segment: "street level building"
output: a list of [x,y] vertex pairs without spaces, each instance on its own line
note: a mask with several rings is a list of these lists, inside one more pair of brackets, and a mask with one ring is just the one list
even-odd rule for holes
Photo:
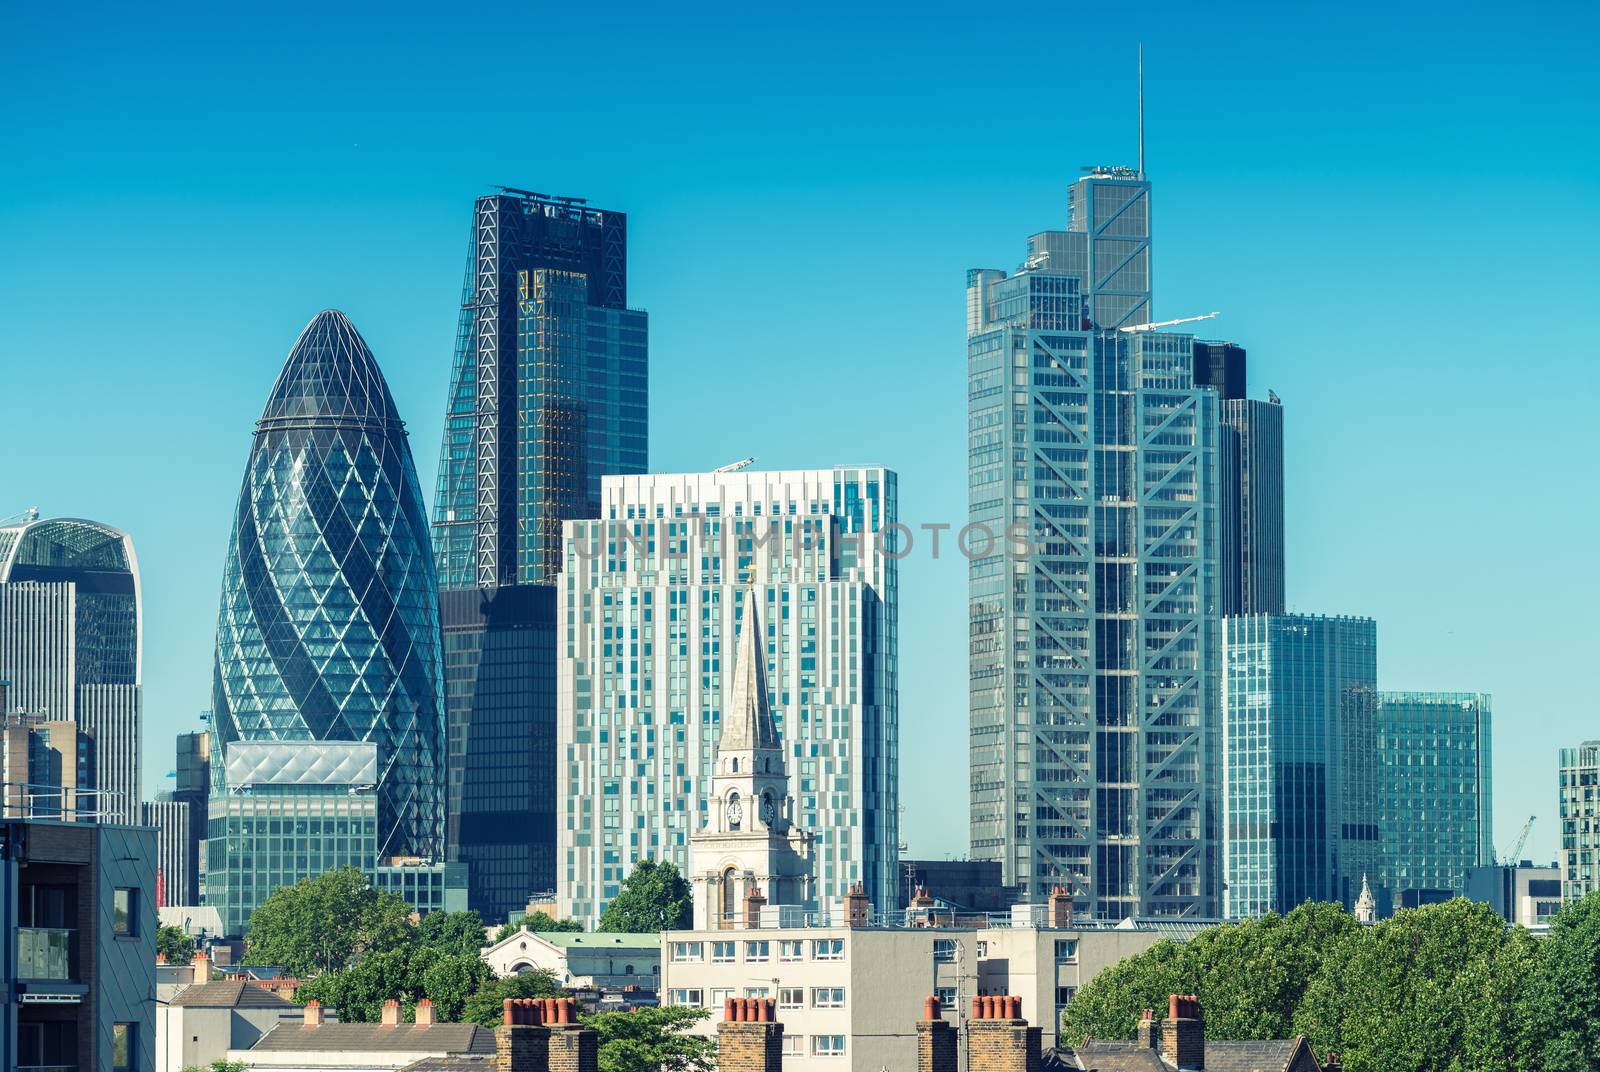
[[152,831],[141,827],[38,819],[0,820],[0,985],[6,1006],[0,1020],[0,1066],[9,1069],[68,1069],[103,1072],[152,1068],[154,1060],[155,940],[157,928],[154,889],[156,844]]
[[627,216],[571,199],[505,188],[475,201],[432,523],[445,644],[445,693],[449,724],[449,858],[471,864],[471,905],[490,919],[505,919],[535,895],[548,895],[557,884],[556,618],[554,585],[560,566],[563,521],[600,516],[601,476],[645,471],[647,454],[647,315],[627,306]]
[[660,941],[658,935],[599,932],[535,932],[523,929],[482,950],[482,958],[501,978],[540,970],[549,971],[564,988],[606,991],[635,987],[655,992],[660,984]]
[[1560,864],[1554,862],[1548,865],[1534,865],[1531,861],[1525,860],[1516,864],[1498,863],[1468,868],[1465,895],[1472,900],[1487,904],[1510,923],[1537,931],[1547,929],[1563,902]]
[[1150,184],[1131,168],[1100,168],[1072,184],[1066,229],[1033,234],[1017,272],[974,268],[967,276],[969,518],[996,536],[976,543],[969,562],[971,856],[1001,862],[1003,881],[1039,901],[1056,885],[1070,886],[1079,916],[1114,920],[1132,916],[1216,916],[1221,892],[1219,563],[1218,391],[1195,380],[1193,335],[1152,331]]

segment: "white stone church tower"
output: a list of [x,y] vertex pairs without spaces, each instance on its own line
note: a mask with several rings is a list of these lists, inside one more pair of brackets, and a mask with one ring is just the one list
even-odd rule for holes
[[690,878],[693,886],[695,930],[750,927],[764,905],[816,908],[812,872],[813,836],[794,828],[795,801],[789,790],[785,755],[771,711],[766,676],[767,642],[756,600],[764,590],[753,583],[746,589],[743,617],[730,687],[725,691],[716,762],[710,785],[708,825],[690,837]]

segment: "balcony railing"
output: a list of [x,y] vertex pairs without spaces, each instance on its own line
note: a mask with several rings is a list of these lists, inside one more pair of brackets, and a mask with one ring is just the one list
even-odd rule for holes
[[71,929],[20,927],[18,931],[18,978],[25,980],[46,980],[67,981],[72,979],[72,949],[74,933]]

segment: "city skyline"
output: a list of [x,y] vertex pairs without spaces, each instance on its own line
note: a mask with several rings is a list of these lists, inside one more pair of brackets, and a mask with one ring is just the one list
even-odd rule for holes
[[[329,303],[349,307],[384,357],[423,466],[431,464],[453,314],[460,259],[461,203],[493,180],[594,197],[631,214],[637,301],[656,321],[652,470],[693,471],[755,454],[763,470],[869,458],[901,471],[903,521],[961,523],[963,506],[942,488],[963,471],[950,414],[960,414],[959,324],[948,315],[962,272],[1061,212],[1077,163],[1131,163],[1129,130],[1097,119],[1019,177],[998,167],[931,180],[890,168],[915,213],[952,200],[1002,206],[981,221],[961,220],[957,248],[917,246],[902,266],[907,207],[885,208],[881,220],[828,219],[863,202],[861,182],[820,194],[781,186],[771,201],[739,204],[769,229],[770,280],[742,302],[769,320],[717,342],[705,328],[718,311],[706,273],[729,268],[742,247],[724,230],[685,266],[670,255],[685,226],[726,183],[705,194],[607,175],[604,156],[547,166],[537,155],[499,155],[405,189],[420,224],[362,259],[245,297],[207,290],[245,330],[209,317],[183,329],[168,361],[180,371],[223,356],[222,372],[172,396],[188,423],[182,480],[115,488],[88,467],[95,454],[141,465],[173,448],[166,431],[117,416],[118,394],[141,391],[115,357],[162,354],[175,329],[125,315],[133,294],[169,319],[175,287],[152,293],[130,270],[143,233],[124,219],[107,239],[108,269],[124,292],[106,297],[120,330],[107,337],[91,325],[19,326],[6,347],[28,398],[44,397],[49,374],[90,375],[77,394],[90,415],[78,445],[55,456],[36,447],[58,414],[7,407],[7,455],[38,461],[0,479],[0,512],[38,506],[48,516],[96,516],[135,535],[147,574],[146,793],[164,788],[169,742],[207,703],[206,645],[227,518],[215,485],[237,481],[238,428],[270,384],[280,352],[265,344]],[[1542,681],[1576,659],[1593,627],[1585,577],[1562,584],[1568,607],[1527,602],[1555,579],[1534,562],[1498,579],[1467,571],[1513,539],[1480,485],[1518,475],[1530,505],[1552,532],[1577,529],[1593,509],[1527,471],[1527,453],[1573,451],[1574,424],[1549,415],[1593,402],[1594,384],[1581,379],[1560,397],[1488,387],[1458,374],[1460,347],[1484,348],[1542,374],[1566,371],[1557,352],[1580,353],[1586,343],[1573,328],[1540,322],[1549,344],[1527,353],[1526,331],[1483,320],[1470,297],[1435,303],[1443,287],[1468,281],[1448,260],[1463,253],[1452,233],[1485,226],[1469,214],[1481,192],[1506,181],[1490,150],[1442,154],[1462,180],[1430,204],[1406,208],[1434,244],[1413,254],[1438,275],[1427,304],[1360,309],[1346,240],[1306,219],[1340,182],[1379,226],[1394,212],[1371,203],[1385,185],[1340,155],[1361,143],[1336,124],[1326,144],[1288,150],[1333,172],[1320,183],[1281,173],[1266,206],[1240,189],[1271,162],[1256,153],[1224,161],[1257,114],[1222,93],[1222,148],[1183,132],[1182,80],[1152,62],[1150,92],[1168,111],[1152,108],[1151,169],[1161,188],[1163,311],[1226,310],[1210,337],[1236,338],[1252,350],[1252,395],[1275,387],[1288,402],[1290,608],[1375,616],[1386,631],[1381,687],[1491,692],[1504,717],[1549,720],[1547,733],[1500,736],[1498,829],[1517,830],[1526,814],[1554,815],[1549,776],[1557,747],[1594,736]],[[908,605],[902,680],[906,765],[938,774],[902,785],[912,857],[965,851],[965,816],[938,782],[964,779],[964,760],[923,739],[964,729],[964,561],[915,556],[901,574]],[[910,303],[920,320],[902,341],[867,326],[874,311],[807,278],[823,260],[798,232],[801,224],[848,246],[846,230],[864,231],[898,273],[864,289]],[[871,430],[836,411],[837,385],[805,386],[794,371],[803,358],[874,393],[895,385],[904,401]],[[353,214],[357,230],[376,226],[392,205],[361,206],[360,166],[345,166],[340,184],[316,186],[309,214]],[[1269,255],[1273,219],[1302,227],[1298,288],[1242,262]],[[12,203],[2,218],[32,244],[43,194],[27,173],[2,180]],[[1551,197],[1577,206],[1594,191],[1581,148],[1552,164]],[[798,392],[801,429],[779,429],[769,415],[736,416],[740,401],[761,391]],[[42,302],[58,268],[50,258],[4,265],[19,302]],[[282,225],[289,202],[249,187],[207,192],[232,215],[253,210]],[[247,288],[286,270],[284,254],[305,236],[292,224],[287,236],[258,245],[261,264],[240,268]],[[1228,233],[1229,281],[1202,272],[1221,238],[1195,205],[1208,200],[1243,225]],[[1081,87],[1109,109],[1132,61],[1129,47]],[[1526,451],[1463,433],[1509,408]],[[1526,854],[1553,857],[1555,823],[1539,823]],[[1567,316],[1591,298],[1558,282],[1552,304]],[[1340,342],[1305,340],[1307,321],[1341,322]],[[847,332],[834,331],[814,303],[841,299]],[[1425,475],[1382,472],[1396,457],[1431,466]],[[1525,156],[1518,136],[1498,133],[1507,160]],[[1593,209],[1574,207],[1576,237],[1593,228]],[[391,270],[391,258],[428,263],[420,276]],[[1528,309],[1532,292],[1513,279],[1511,304]],[[1202,148],[1218,174],[1181,158]],[[134,181],[116,196],[151,205]],[[1380,123],[1379,147],[1404,125]],[[146,363],[157,388],[172,373]],[[1370,265],[1380,288],[1389,269]]]

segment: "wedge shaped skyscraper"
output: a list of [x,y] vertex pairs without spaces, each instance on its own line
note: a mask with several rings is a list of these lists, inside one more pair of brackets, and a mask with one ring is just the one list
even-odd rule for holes
[[[279,882],[347,863],[373,870],[381,860],[444,859],[445,747],[437,586],[428,526],[406,433],[372,352],[342,312],[318,313],[296,342],[259,419],[236,509],[224,575],[215,654],[212,834],[209,864],[227,866],[224,913],[236,923]],[[368,859],[337,859],[341,839],[275,856],[271,837],[252,838],[278,832],[254,813],[272,801],[306,795],[317,833],[338,836]],[[371,814],[348,815],[335,803],[365,795]]]

